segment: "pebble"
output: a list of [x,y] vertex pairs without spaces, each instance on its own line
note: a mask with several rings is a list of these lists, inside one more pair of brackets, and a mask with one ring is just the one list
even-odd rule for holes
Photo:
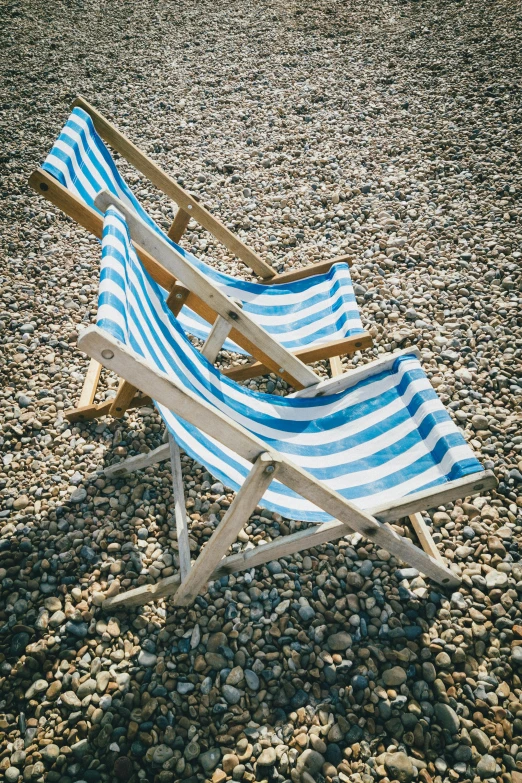
[[[443,7],[409,4],[272,4],[267,14],[243,0],[233,7],[148,2],[113,5],[109,15],[83,3],[81,16],[37,0],[29,5],[12,2],[3,17],[7,65],[2,74],[10,105],[0,121],[6,139],[1,323],[0,446],[0,580],[3,599],[0,618],[0,778],[55,783],[110,783],[114,780],[254,782],[260,771],[269,781],[356,783],[414,779],[422,783],[483,779],[519,783],[521,650],[522,438],[520,434],[521,174],[514,162],[520,147],[516,121],[520,28],[518,7],[464,2]],[[79,331],[95,319],[100,257],[99,243],[26,186],[28,176],[44,159],[79,86],[126,134],[280,272],[347,253],[364,327],[373,335],[374,347],[341,361],[348,370],[399,348],[415,347],[434,388],[482,462],[498,478],[498,488],[455,500],[424,514],[437,546],[463,580],[458,590],[446,591],[357,534],[209,583],[192,607],[180,610],[168,598],[109,614],[102,606],[106,597],[177,574],[179,554],[172,524],[172,482],[168,462],[113,481],[100,472],[111,463],[161,446],[163,427],[152,405],[119,418],[70,423],[63,415],[79,398],[89,360],[76,349]],[[234,499],[226,485],[182,453],[191,553],[194,561]],[[256,508],[231,549],[233,555],[309,526]],[[180,243],[224,272],[251,277],[226,248],[191,221]],[[152,218],[167,230],[174,216],[173,202],[122,161],[122,171]],[[273,374],[245,382],[253,390],[285,396],[291,387]],[[115,394],[118,378],[103,371],[97,402]],[[36,29],[45,43],[45,57],[34,57]],[[102,42],[111,39],[110,57],[96,57]],[[22,122],[32,104],[38,106],[37,121]],[[313,365],[322,378],[330,372],[327,361]],[[233,356],[221,351],[217,363],[224,368]]]

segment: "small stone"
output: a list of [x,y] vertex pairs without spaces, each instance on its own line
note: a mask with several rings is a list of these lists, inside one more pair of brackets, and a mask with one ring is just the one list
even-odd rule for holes
[[29,504],[29,499],[27,495],[20,495],[14,500],[13,505],[14,510],[22,510],[26,508]]
[[398,752],[396,753],[387,753],[385,756],[384,763],[388,776],[392,780],[396,780],[402,783],[410,783],[416,773],[412,762],[409,756],[402,752]]
[[348,633],[344,632],[339,632],[328,637],[328,646],[330,650],[335,651],[343,651],[347,649],[351,646],[352,642],[352,637]]
[[487,734],[480,729],[475,727],[470,732],[470,737],[475,747],[479,753],[483,754],[487,754],[491,747],[491,741]]
[[19,769],[13,766],[9,766],[5,771],[5,783],[17,783],[20,777],[21,773]]
[[459,731],[460,725],[460,721],[458,716],[451,706],[441,703],[437,703],[434,708],[435,716],[442,727],[448,730],[451,734],[455,734]]
[[41,751],[42,756],[44,760],[49,763],[54,763],[58,757],[60,753],[60,749],[58,745],[51,743],[51,744],[44,746]]
[[260,755],[257,760],[258,765],[267,767],[272,766],[276,763],[277,758],[275,748],[271,746],[270,747],[263,749]]
[[401,685],[406,682],[407,678],[407,673],[403,668],[398,666],[393,667],[384,671],[382,675],[383,681],[386,686],[392,688],[397,687]]
[[151,667],[155,666],[157,661],[157,657],[155,654],[148,652],[144,650],[141,650],[138,656],[138,666]]
[[221,758],[221,752],[219,748],[212,748],[200,755],[199,761],[203,769],[207,774],[213,771],[219,762]]
[[312,776],[312,777],[316,775],[320,772],[325,760],[323,755],[316,751],[311,749],[307,749],[297,758],[296,769],[299,774],[306,772]]
[[494,589],[503,588],[507,585],[508,581],[508,575],[504,572],[494,570],[490,570],[486,575],[485,579],[486,583],[486,587],[490,590]]
[[240,701],[241,697],[241,691],[235,687],[227,684],[222,686],[222,693],[225,699],[229,704],[234,705]]
[[73,503],[80,503],[85,500],[87,496],[87,492],[85,488],[79,487],[72,492],[69,499]]
[[496,776],[497,768],[497,764],[495,758],[488,754],[484,754],[477,764],[477,772],[479,776],[483,779],[491,778]]

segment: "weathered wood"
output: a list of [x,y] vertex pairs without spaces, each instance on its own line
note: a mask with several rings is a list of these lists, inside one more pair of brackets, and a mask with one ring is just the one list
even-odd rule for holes
[[137,216],[134,211],[106,190],[96,195],[95,206],[103,211],[113,204],[126,218],[132,239],[145,249],[174,277],[210,306],[237,330],[241,332],[243,345],[247,341],[251,346],[253,356],[279,374],[285,373],[293,379],[293,383],[303,387],[317,383],[318,378],[312,370],[291,353],[285,349],[233,301],[229,298],[200,271],[189,263],[184,257],[161,236]]
[[[263,441],[179,384],[176,379],[158,371],[112,337],[97,327],[91,326],[82,332],[79,339],[83,350],[132,383],[139,383],[150,392],[154,399],[174,411],[184,419],[224,444],[234,443],[234,451],[252,463],[267,449]],[[277,479],[345,525],[348,532],[357,532],[373,540],[392,554],[417,568],[431,578],[445,586],[456,585],[459,581],[451,571],[370,515],[347,501],[342,496],[284,457],[279,455],[281,459]]]
[[409,519],[416,533],[422,547],[427,554],[443,562],[443,559],[433,539],[430,531],[421,513],[417,512],[409,515]]
[[456,499],[483,492],[496,486],[497,482],[493,471],[483,471],[469,475],[405,497],[397,501],[383,504],[372,509],[372,513],[382,521],[391,521],[411,514],[423,509],[434,508]]
[[222,347],[232,328],[230,323],[218,315],[214,324],[201,350],[202,355],[210,362],[214,363],[218,354]]
[[343,370],[342,362],[340,356],[334,356],[329,359],[331,373],[331,377],[335,377],[343,374]]
[[169,238],[176,243],[178,243],[186,230],[191,219],[192,215],[181,208],[178,209],[171,225],[167,233]]
[[65,412],[65,418],[72,423],[79,421],[89,421],[107,415],[112,404],[112,399],[97,404],[95,403],[85,406],[73,408]]
[[418,358],[421,352],[414,346],[391,353],[386,354],[373,361],[351,370],[338,376],[322,380],[314,386],[294,392],[288,397],[310,397],[321,396],[339,393],[347,389],[352,387],[361,381],[379,372],[383,372],[392,368],[397,358],[406,355],[413,355]]
[[191,293],[186,287],[176,282],[171,289],[168,297],[166,301],[167,306],[176,317],[186,303]]
[[73,102],[72,106],[78,106],[89,114],[99,135],[139,171],[147,177],[151,182],[189,214],[256,273],[265,279],[273,277],[275,273],[273,269],[229,230],[226,226],[213,216],[175,181],[158,167],[156,163],[141,151],[83,98],[79,96]]
[[128,408],[132,403],[138,390],[136,387],[126,381],[120,379],[120,384],[116,395],[109,410],[109,415],[110,415],[116,418],[120,418],[124,415]]
[[[341,355],[350,355],[373,345],[373,341],[368,332],[360,334],[314,347],[301,348],[293,353],[305,364],[313,363],[320,360]],[[261,362],[252,362],[247,364],[237,365],[223,370],[223,374],[235,381],[243,381],[266,374],[272,371],[267,365]],[[314,385],[306,388],[315,388]]]
[[223,557],[234,542],[269,485],[276,474],[281,459],[276,455],[268,452],[261,454],[255,462],[250,472],[225,515],[193,565],[189,575],[181,584],[174,597],[174,605],[179,606],[184,606],[193,602],[201,590],[207,583]]
[[102,365],[94,359],[91,359],[87,370],[78,405],[78,408],[82,408],[91,405],[93,402],[101,373]]
[[177,536],[180,574],[182,581],[186,578],[190,571],[191,567],[191,560],[187,518],[185,504],[184,489],[181,460],[179,447],[173,436],[169,432],[168,439],[172,477],[174,512]]
[[169,443],[165,443],[155,449],[143,454],[136,455],[114,465],[109,466],[103,470],[104,475],[110,478],[120,478],[130,474],[138,470],[143,470],[153,465],[170,458],[170,448]]
[[[29,183],[34,190],[64,212],[75,221],[95,236],[101,239],[103,228],[103,217],[100,213],[88,206],[50,175],[42,169],[36,169],[29,178]],[[135,243],[133,243],[137,253],[144,266],[158,284],[166,290],[170,290],[176,281],[171,274],[164,269],[153,257]]]
[[276,275],[272,278],[263,282],[270,285],[278,285],[292,282],[314,276],[328,273],[332,266],[337,263],[345,263],[351,267],[354,262],[353,256],[344,255],[325,261],[314,264],[310,264],[304,267],[297,269],[292,269],[286,272]]

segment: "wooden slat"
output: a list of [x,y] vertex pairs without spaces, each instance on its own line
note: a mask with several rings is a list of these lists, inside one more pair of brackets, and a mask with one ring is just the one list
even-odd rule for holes
[[96,129],[100,136],[158,188],[188,213],[248,266],[264,279],[273,277],[275,273],[273,269],[239,239],[217,219],[213,216],[176,182],[164,172],[146,155],[141,151],[83,98],[79,96],[74,101],[72,106],[78,106],[84,110],[90,115]]
[[106,190],[96,195],[95,206],[105,212],[109,205],[115,206],[126,218],[132,239],[145,249],[174,277],[233,326],[242,335],[241,344],[249,343],[252,355],[272,370],[281,374],[285,373],[293,379],[293,383],[302,387],[317,383],[318,378],[312,370],[291,353],[285,349],[232,300],[225,295],[222,291],[200,271],[186,260],[182,254],[173,247],[161,236],[137,216],[134,211]]
[[218,315],[210,333],[209,334],[201,350],[202,355],[210,362],[213,364],[215,362],[216,358],[231,330],[231,324]]
[[143,454],[136,455],[116,464],[105,468],[103,472],[108,478],[121,478],[130,474],[138,470],[143,470],[153,465],[170,458],[170,448],[169,443],[165,443],[155,449]]
[[340,356],[334,356],[329,359],[331,373],[331,377],[335,377],[343,374],[343,370],[342,362]]
[[170,239],[176,243],[179,243],[191,219],[191,215],[179,207],[167,234]]
[[[91,326],[82,332],[79,339],[81,349],[131,383],[138,383],[150,393],[153,398],[173,411],[182,418],[225,445],[234,444],[234,452],[253,463],[261,453],[267,451],[263,441],[179,384],[175,377],[170,377],[158,371],[111,336],[97,327]],[[281,459],[277,479],[336,519],[340,520],[348,532],[358,532],[444,586],[459,584],[458,578],[450,571],[406,539],[399,536],[372,516],[353,505],[325,484],[284,457],[279,455]]]
[[191,569],[191,560],[187,518],[185,504],[184,489],[181,460],[179,447],[172,435],[169,433],[168,438],[168,442],[171,465],[174,508],[174,512],[177,536],[180,573],[182,581],[187,577]]
[[[92,234],[101,239],[103,228],[103,217],[100,213],[88,206],[80,199],[75,196],[50,175],[42,169],[36,169],[29,178],[29,183],[34,190],[56,206]],[[141,248],[137,244],[133,243],[137,253],[147,270],[158,284],[166,290],[170,290],[177,280],[158,263],[155,258]]]
[[405,497],[396,502],[386,503],[372,509],[372,513],[382,521],[390,521],[407,516],[420,510],[437,507],[453,500],[486,491],[493,488],[498,484],[493,471],[481,471],[437,486]]
[[138,390],[136,387],[124,380],[120,380],[120,384],[116,396],[112,402],[109,412],[110,415],[116,418],[122,418],[128,408],[132,403]]
[[[350,355],[373,345],[372,336],[365,332],[354,336],[313,347],[301,348],[293,354],[306,364],[341,355]],[[233,366],[224,370],[223,374],[237,382],[264,375],[271,371],[266,364],[259,362],[252,362],[248,364]]]
[[89,405],[71,409],[65,412],[65,418],[72,423],[80,421],[89,421],[107,415],[112,404],[112,398],[102,403],[96,404],[94,403]]
[[335,377],[322,380],[314,386],[293,393],[288,397],[309,397],[320,396],[338,393],[353,386],[359,382],[377,373],[391,369],[397,358],[404,355],[413,355],[419,358],[420,354],[419,349],[413,346],[408,348],[391,353],[387,353],[375,360]]
[[433,539],[430,531],[421,513],[417,512],[408,516],[416,533],[420,543],[425,552],[435,558],[443,562],[442,557]]
[[102,368],[101,364],[95,360],[91,359],[88,367],[78,405],[78,408],[82,408],[91,405],[94,399]]
[[352,267],[354,260],[352,256],[344,255],[325,261],[314,264],[310,264],[304,267],[297,269],[293,269],[275,276],[269,280],[263,281],[270,285],[284,284],[317,275],[326,274],[335,263],[345,263]]

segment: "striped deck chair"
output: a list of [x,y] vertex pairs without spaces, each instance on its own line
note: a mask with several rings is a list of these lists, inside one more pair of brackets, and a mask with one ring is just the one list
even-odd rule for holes
[[[162,295],[186,332],[205,341],[210,339],[216,356],[221,348],[258,359],[232,368],[228,373],[236,380],[244,380],[272,371],[281,375],[298,389],[317,382],[317,376],[303,364],[330,357],[333,372],[340,372],[340,356],[372,346],[371,336],[363,329],[352,286],[347,256],[278,276],[269,266],[133,145],[83,99],[77,99],[72,113],[41,168],[31,175],[30,184],[39,192],[96,235],[101,236],[102,216],[96,206],[95,196],[103,190],[120,199],[179,255],[177,278],[162,268],[154,252],[137,249],[147,269],[162,288]],[[251,282],[219,272],[183,249],[177,244],[191,217],[195,218],[263,278],[263,282]],[[120,174],[102,137],[180,206],[167,236],[142,207]],[[100,369],[99,365],[91,363],[77,410],[67,413],[70,420],[92,418],[109,413],[118,417],[138,400],[129,385],[120,386],[116,401],[93,405]],[[213,294],[217,291],[242,308],[243,316],[234,322],[227,316],[224,324],[217,313]],[[187,284],[191,269],[198,270],[207,282],[206,292]],[[259,333],[253,341],[242,326],[246,319],[260,326],[273,342]]]
[[[110,467],[105,472],[111,479],[170,457],[172,462],[180,572],[176,575],[107,599],[105,606],[136,605],[172,594],[175,606],[190,604],[211,578],[250,568],[356,531],[446,587],[459,584],[459,575],[444,564],[419,511],[496,485],[494,474],[484,471],[437,396],[412,349],[391,355],[283,398],[246,389],[223,375],[191,344],[166,304],[160,289],[137,259],[123,214],[109,206],[105,217],[97,326],[88,326],[79,337],[80,348],[133,384],[140,384],[154,401],[167,427],[170,442],[153,451]],[[180,447],[238,495],[195,562],[191,563],[179,453]],[[312,523],[308,528],[259,547],[226,556],[257,504],[284,517]],[[384,523],[410,515],[424,549],[419,548]]]

